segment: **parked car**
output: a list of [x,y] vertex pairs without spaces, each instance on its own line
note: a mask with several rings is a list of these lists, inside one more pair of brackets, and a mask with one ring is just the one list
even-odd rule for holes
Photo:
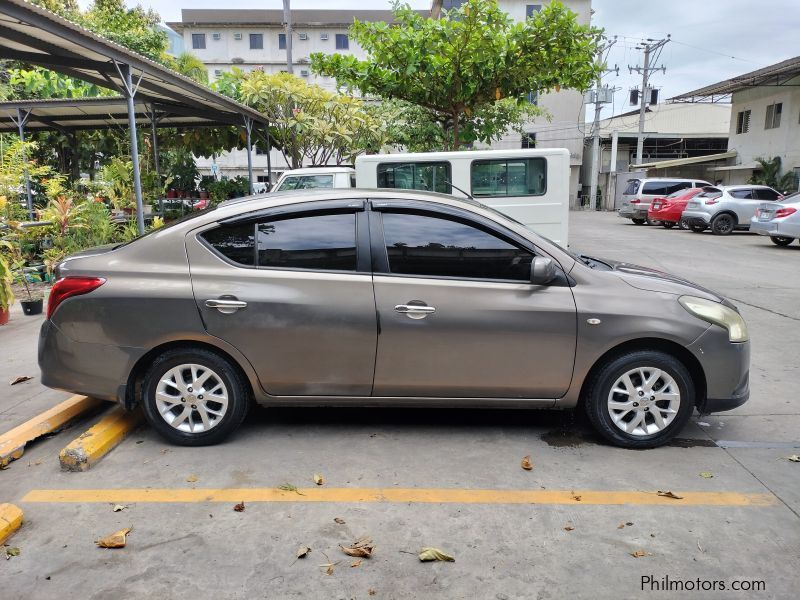
[[628,182],[622,196],[622,204],[618,212],[619,217],[631,219],[635,224],[640,225],[648,222],[648,213],[651,201],[656,198],[667,196],[677,191],[689,188],[707,186],[711,183],[701,180],[673,178],[649,178],[637,179],[628,179]]
[[648,212],[648,220],[652,222],[660,222],[662,226],[668,229],[673,227],[677,224],[682,229],[689,228],[684,219],[682,219],[682,214],[689,200],[698,194],[702,192],[704,188],[698,188],[694,187],[679,190],[663,198],[655,198],[651,203]]
[[253,398],[262,405],[357,405],[380,406],[584,408],[601,436],[622,447],[645,448],[661,445],[682,429],[695,408],[705,413],[732,409],[748,400],[749,346],[747,327],[735,306],[718,294],[666,273],[613,261],[576,256],[498,211],[469,199],[417,191],[348,189],[284,193],[229,201],[148,234],[128,244],[83,251],[59,264],[39,342],[39,361],[44,385],[118,402],[129,408],[140,404],[153,428],[175,444],[198,445],[219,442],[240,425]]
[[781,202],[762,203],[751,220],[750,230],[762,235],[769,236],[772,242],[779,246],[786,246],[790,244],[796,239],[800,239],[800,192],[785,197]]
[[755,214],[756,209],[765,201],[775,201],[784,198],[781,194],[768,186],[754,185],[735,185],[733,186],[711,186],[688,202],[682,217],[687,223],[693,232],[700,233],[709,227],[714,235],[728,235],[737,229],[749,229],[752,218]]
[[327,188],[348,188],[355,187],[355,169],[351,167],[311,167],[284,171],[274,188],[275,192],[282,191]]

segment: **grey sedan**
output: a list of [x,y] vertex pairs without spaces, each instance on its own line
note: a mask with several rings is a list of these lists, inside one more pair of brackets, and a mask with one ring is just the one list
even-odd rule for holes
[[756,212],[755,216],[751,219],[750,231],[770,237],[771,241],[778,246],[786,246],[790,244],[796,239],[800,239],[800,192],[784,198],[781,203],[763,203]]
[[683,428],[695,408],[705,412],[733,409],[749,397],[749,345],[747,327],[735,307],[718,294],[666,273],[597,258],[576,256],[507,217],[477,202],[413,191],[348,189],[284,193],[227,202],[125,245],[90,250],[66,259],[59,267],[40,336],[39,361],[45,385],[141,407],[154,429],[176,444],[197,445],[219,442],[241,424],[252,401],[268,406],[408,406],[584,409],[603,438],[622,447],[645,448],[663,444]]

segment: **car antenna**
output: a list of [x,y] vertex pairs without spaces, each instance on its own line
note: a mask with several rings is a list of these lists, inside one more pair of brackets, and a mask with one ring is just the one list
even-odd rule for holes
[[468,198],[471,200],[474,200],[473,196],[456,186],[451,182],[447,180],[444,180],[446,184],[450,185],[450,186],[463,194]]

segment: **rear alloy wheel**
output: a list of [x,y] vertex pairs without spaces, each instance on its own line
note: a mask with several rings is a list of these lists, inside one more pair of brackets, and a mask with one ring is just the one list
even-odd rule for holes
[[681,218],[678,223],[678,225],[679,229],[684,230],[685,230],[689,229],[689,225],[685,218]]
[[631,218],[632,222],[637,225],[641,225],[645,224],[646,220],[647,219],[635,218]]
[[787,246],[791,244],[794,240],[794,238],[787,237],[781,236],[769,236],[772,243],[778,246]]
[[665,229],[669,229],[673,228],[676,224],[675,222],[669,221],[662,221],[662,225]]
[[591,381],[585,402],[585,407],[592,424],[605,439],[620,447],[638,449],[657,447],[667,442],[681,430],[691,416],[695,403],[695,388],[689,372],[683,364],[671,355],[658,351],[635,351],[611,360],[600,368]]
[[155,430],[174,444],[189,446],[209,445],[220,442],[238,427],[246,415],[250,402],[248,389],[239,372],[224,358],[208,350],[181,350],[169,350],[155,359],[143,382],[143,406],[146,417]]
[[728,235],[733,232],[736,224],[734,217],[732,215],[725,213],[716,216],[711,222],[711,230],[714,235]]

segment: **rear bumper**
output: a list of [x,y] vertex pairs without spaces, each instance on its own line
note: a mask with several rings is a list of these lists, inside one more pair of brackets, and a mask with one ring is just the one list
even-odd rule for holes
[[634,219],[632,218],[645,219],[649,216],[648,215],[649,205],[632,205],[627,207],[623,207],[619,209],[618,214],[620,217]]
[[681,212],[668,209],[663,209],[659,210],[652,210],[648,211],[648,217],[651,221],[672,222],[678,222],[681,217]]
[[710,223],[712,215],[703,211],[689,210],[684,210],[681,217],[690,225],[699,225],[708,226]]
[[795,239],[800,238],[800,226],[797,225],[793,226],[780,221],[760,221],[753,217],[750,223],[750,231],[755,232],[761,235],[775,237],[775,236],[791,238]]
[[703,414],[731,410],[745,403],[749,398],[749,393],[750,342],[735,343],[729,342],[727,331],[717,326],[712,326],[687,348],[697,357],[704,371],[706,380],[706,396],[698,405],[698,410]]

